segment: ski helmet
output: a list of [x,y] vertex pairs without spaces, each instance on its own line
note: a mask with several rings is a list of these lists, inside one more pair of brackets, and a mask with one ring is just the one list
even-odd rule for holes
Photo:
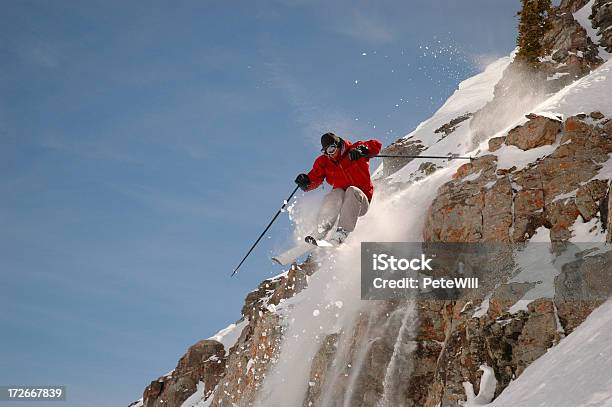
[[321,136],[321,141],[322,149],[324,150],[329,146],[333,144],[333,145],[340,146],[341,138],[337,136],[333,133],[331,132],[327,132]]

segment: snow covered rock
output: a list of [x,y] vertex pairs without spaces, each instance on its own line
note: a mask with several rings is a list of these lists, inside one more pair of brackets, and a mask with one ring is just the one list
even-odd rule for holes
[[387,366],[392,356],[394,341],[400,328],[398,319],[392,319],[393,324],[385,324],[386,320],[383,316],[394,311],[394,305],[388,303],[374,309],[372,313],[362,313],[351,328],[350,335],[343,335],[333,334],[326,337],[315,356],[311,365],[307,392],[302,406],[335,405],[341,403],[371,407],[375,406],[383,391],[383,383]]
[[315,271],[314,264],[308,262],[299,266],[292,266],[289,271],[273,278],[267,279],[260,283],[256,290],[249,293],[245,299],[241,312],[244,318],[251,320],[255,320],[285,299],[290,298],[301,290],[306,287],[306,277]]
[[[466,314],[457,313],[458,307],[449,303],[443,310],[446,320],[450,322],[446,326],[447,334],[440,352],[436,357],[431,382],[427,386],[426,397],[413,404],[426,406],[445,405],[458,406],[465,401],[464,382],[479,383],[482,375],[481,365],[491,366],[497,381],[494,394],[499,394],[529,363],[546,352],[558,337],[556,332],[554,311],[551,301],[540,300],[531,304],[528,310],[513,314],[506,313],[495,319],[485,314],[482,318],[473,318]],[[415,364],[420,363],[422,358],[417,347],[415,354]]]
[[500,148],[492,155],[485,155],[460,167],[452,180],[442,186],[430,209],[424,231],[424,239],[432,241],[459,242],[494,241],[505,242],[511,241],[518,242],[530,238],[541,225],[550,229],[552,241],[566,241],[572,236],[570,228],[580,214],[585,221],[590,221],[606,203],[604,198],[608,195],[608,181],[593,179],[608,160],[608,154],[612,153],[612,138],[606,126],[610,121],[602,121],[591,124],[584,118],[573,116],[565,121],[562,134],[557,138],[562,123],[536,115],[531,115],[527,123],[510,131],[507,137],[508,145],[518,145],[523,151],[547,144],[555,144],[544,157],[533,156],[534,162],[521,169],[513,168],[506,171],[499,167],[498,157],[502,155],[517,154],[508,146]]
[[595,1],[592,7],[592,27],[597,28],[597,32],[601,37],[600,41],[598,45],[602,46],[607,52],[612,52],[612,3],[608,0],[595,0]]
[[[229,326],[236,331],[231,341],[225,345],[217,340],[211,339],[200,341],[188,349],[187,353],[180,359],[176,368],[172,372],[153,381],[143,392],[142,407],[179,407],[189,398],[198,397],[192,404],[205,403],[206,407],[216,407],[252,404],[267,369],[277,351],[281,335],[281,325],[274,311],[276,305],[298,293],[306,286],[306,277],[315,270],[313,263],[306,263],[300,267],[292,266],[289,271],[274,278],[264,280],[257,289],[247,295],[242,311],[243,318],[241,324]],[[225,334],[212,337],[226,342]]]
[[525,370],[526,371],[492,402],[491,407],[532,407],[583,406],[604,407],[609,406],[612,399],[612,371],[610,367],[612,360],[612,343],[609,339],[612,335],[612,301],[608,301],[594,311],[583,324]]
[[143,407],[179,406],[195,391],[199,382],[203,383],[205,397],[209,396],[219,381],[225,370],[225,350],[223,344],[213,340],[201,340],[189,348],[186,354],[180,359],[176,368],[172,372],[153,381],[144,391],[143,398]]
[[551,28],[542,39],[543,46],[550,51],[550,58],[543,58],[542,65],[542,70],[551,86],[557,89],[587,74],[603,62],[599,54],[597,45],[593,43],[587,32],[574,17],[571,13],[556,11],[551,15]]
[[253,320],[245,327],[236,343],[229,353],[223,378],[220,380],[211,402],[210,407],[220,407],[247,406],[252,405],[256,397],[267,370],[277,354],[282,333],[282,325],[277,314],[268,311],[261,314],[257,319]]
[[311,275],[316,269],[314,262],[308,261],[300,266],[294,265],[285,273],[273,278],[265,280],[259,285],[257,289],[247,295],[242,311],[242,315],[248,322],[234,346],[230,349],[227,359],[225,372],[211,401],[210,407],[232,407],[236,405],[245,406],[253,404],[268,370],[278,356],[283,332],[283,325],[276,311],[276,306],[280,304],[285,300],[294,296],[306,287],[307,276]]
[[600,50],[582,24],[591,24],[590,20],[578,21],[571,10],[581,10],[585,7],[589,7],[585,0],[563,1],[559,7],[553,7],[549,17],[550,27],[540,41],[546,54],[540,58],[538,70],[529,69],[514,59],[505,70],[501,79],[495,86],[493,99],[475,113],[470,123],[470,127],[474,133],[474,139],[479,142],[502,130],[515,121],[523,109],[531,109],[550,95],[589,73],[606,61],[607,57],[600,56]]
[[468,112],[453,119],[443,125],[434,131],[434,133],[443,133],[441,139],[446,137],[456,130],[459,124],[467,120],[473,116],[473,114]]

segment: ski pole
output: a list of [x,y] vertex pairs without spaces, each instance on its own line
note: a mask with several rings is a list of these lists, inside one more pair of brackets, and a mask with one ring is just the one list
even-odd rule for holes
[[436,156],[416,155],[377,155],[373,157],[388,158],[415,158],[438,159],[447,159],[451,160],[456,159],[464,159],[472,161],[475,158],[471,157],[465,157],[453,155],[449,156]]
[[283,210],[297,191],[299,187],[297,185],[288,198],[286,199],[281,207],[255,242],[248,251],[244,257],[233,271],[231,275],[232,277],[237,272],[240,267],[256,246]]

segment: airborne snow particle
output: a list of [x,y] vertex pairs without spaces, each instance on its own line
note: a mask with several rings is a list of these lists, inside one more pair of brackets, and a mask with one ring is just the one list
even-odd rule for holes
[[366,52],[361,52],[363,53],[360,55],[365,56],[368,54]]
[[356,80],[354,82],[355,84],[359,84],[357,83],[360,81]]
[[319,317],[320,311],[317,309],[315,309],[313,312],[313,316],[317,317],[318,315]]
[[343,306],[343,302],[339,300],[335,302],[335,306],[338,308],[342,308]]

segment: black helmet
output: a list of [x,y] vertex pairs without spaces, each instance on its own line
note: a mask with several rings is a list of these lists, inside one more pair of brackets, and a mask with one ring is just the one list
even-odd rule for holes
[[333,145],[340,146],[341,140],[341,138],[337,136],[333,133],[331,132],[327,132],[321,136],[321,141],[322,149],[324,150],[329,146],[333,144]]

